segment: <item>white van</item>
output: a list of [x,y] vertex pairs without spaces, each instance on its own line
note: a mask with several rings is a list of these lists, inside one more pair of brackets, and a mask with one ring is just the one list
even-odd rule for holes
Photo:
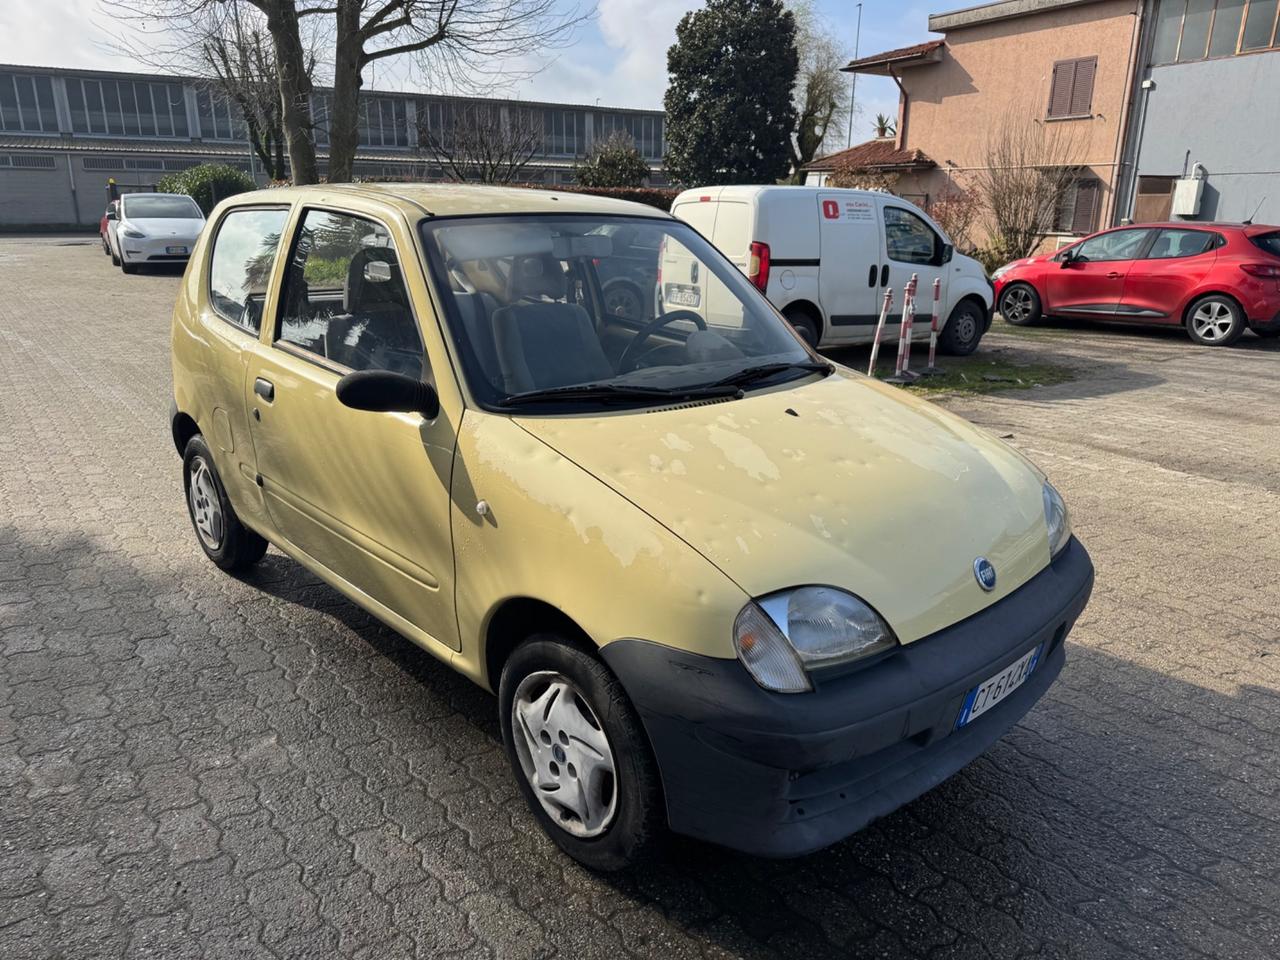
[[[916,341],[927,340],[934,278],[941,280],[939,349],[958,356],[972,352],[991,324],[993,290],[982,266],[973,258],[956,254],[945,232],[914,204],[884,192],[804,186],[720,186],[684,191],[674,201],[671,212],[710,240],[753,281],[805,339],[817,347],[869,342],[873,337],[886,288],[893,288],[894,301],[885,332],[896,337],[901,316],[904,288],[913,273],[918,276]],[[663,250],[659,298],[663,305],[714,314],[716,291],[704,289],[706,278],[686,277],[681,271],[681,250]]]

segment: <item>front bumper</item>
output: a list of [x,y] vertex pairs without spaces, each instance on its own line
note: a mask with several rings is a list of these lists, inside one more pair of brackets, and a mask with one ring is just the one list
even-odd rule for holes
[[[1064,638],[1087,603],[1093,584],[1093,566],[1083,546],[1074,538],[1052,564],[1012,594],[978,614],[851,673],[818,682],[812,694],[774,694],[759,687],[738,661],[698,656],[647,641],[628,639],[607,644],[601,652],[637,707],[653,746],[665,789],[669,823],[674,831],[761,856],[798,856],[832,844],[917,797],[967,765],[1014,725],[1046,691],[1064,665]],[[968,691],[1042,642],[1045,646],[1033,674],[1007,699],[958,731],[954,726]]]
[[[150,237],[143,239],[128,238],[122,234],[118,238],[123,258],[128,263],[139,263],[184,262],[188,260],[196,242],[196,238],[176,237]],[[185,253],[169,253],[170,248],[184,248]]]

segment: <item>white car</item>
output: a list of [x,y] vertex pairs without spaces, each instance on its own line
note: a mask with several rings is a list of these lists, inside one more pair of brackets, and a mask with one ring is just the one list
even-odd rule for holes
[[113,265],[119,265],[124,273],[133,274],[141,265],[181,262],[187,261],[205,224],[205,216],[190,196],[180,194],[138,193],[121,196],[115,220],[108,212],[107,236]]
[[[944,353],[971,354],[990,325],[993,295],[984,269],[976,260],[956,253],[946,233],[913,203],[885,192],[803,186],[720,186],[684,191],[674,200],[671,212],[703,234],[747,275],[810,345],[822,347],[869,342],[873,338],[885,291],[892,287],[894,300],[884,333],[896,338],[901,317],[904,287],[913,275],[917,276],[915,323],[929,326],[935,278],[940,281],[939,346]],[[662,251],[659,308],[715,312],[722,294],[712,277],[689,275],[693,263],[677,249]]]

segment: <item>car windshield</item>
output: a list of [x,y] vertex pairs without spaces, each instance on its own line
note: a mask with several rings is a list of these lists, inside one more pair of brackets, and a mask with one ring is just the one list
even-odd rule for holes
[[178,196],[155,196],[139,195],[124,198],[124,212],[127,217],[133,219],[198,219],[202,217],[200,210],[191,198]]
[[446,303],[447,322],[477,401],[492,409],[634,406],[729,394],[827,370],[829,366],[812,355],[744,275],[687,225],[675,220],[626,217],[529,215],[522,217],[471,217],[423,221],[424,241],[438,288]]

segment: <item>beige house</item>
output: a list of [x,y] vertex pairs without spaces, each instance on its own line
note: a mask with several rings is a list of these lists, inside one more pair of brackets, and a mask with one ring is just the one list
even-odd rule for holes
[[[1112,222],[1121,151],[1140,29],[1140,0],[1001,0],[929,17],[928,26],[942,38],[855,60],[844,69],[849,72],[891,77],[900,90],[895,154],[914,158],[912,168],[899,172],[892,190],[928,206],[958,188],[964,189],[988,163],[990,138],[1021,129],[1024,140],[1044,139],[1046,157],[1068,158],[1075,173],[1055,226],[1062,236],[1080,235]],[[816,163],[838,164],[838,154]],[[845,154],[869,147],[863,143]]]

